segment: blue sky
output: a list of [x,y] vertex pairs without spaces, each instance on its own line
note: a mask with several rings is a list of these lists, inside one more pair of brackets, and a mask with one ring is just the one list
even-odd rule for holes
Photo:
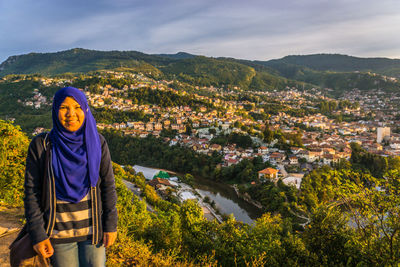
[[181,51],[215,57],[221,56],[248,59],[266,60],[295,54],[338,53],[364,57],[381,57],[400,58],[400,0],[265,0],[261,1],[213,0],[80,0],[0,0],[0,63],[9,56],[35,52],[54,52],[78,47],[99,50],[134,50],[146,53],[175,53]]

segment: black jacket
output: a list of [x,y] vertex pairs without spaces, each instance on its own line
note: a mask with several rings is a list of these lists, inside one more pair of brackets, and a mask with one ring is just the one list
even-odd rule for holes
[[[31,238],[32,244],[36,244],[50,237],[54,228],[55,220],[55,213],[56,197],[54,177],[52,169],[51,158],[51,145],[48,134],[40,134],[33,139],[29,146],[26,162],[25,182],[24,186],[25,190],[24,204],[27,230]],[[102,241],[103,232],[116,232],[117,228],[117,214],[116,203],[117,199],[115,187],[115,183],[109,150],[106,142],[103,136],[99,134],[102,152],[99,174],[99,179],[96,187],[91,187],[90,191],[92,199],[93,237],[92,243],[96,244]]]

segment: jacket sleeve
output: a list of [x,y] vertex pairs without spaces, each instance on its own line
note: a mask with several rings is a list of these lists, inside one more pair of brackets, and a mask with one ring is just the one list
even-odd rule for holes
[[29,146],[26,160],[26,164],[24,188],[25,193],[24,200],[25,216],[27,223],[27,228],[33,245],[36,244],[48,238],[44,226],[43,212],[40,207],[42,192],[43,179],[44,175],[43,164],[45,155],[42,143],[42,138],[36,137],[31,142]]
[[108,146],[104,137],[100,135],[100,137],[102,148],[102,152],[100,168],[100,177],[101,181],[100,185],[101,189],[101,194],[103,213],[103,232],[117,232],[117,225],[118,217],[116,205],[117,201],[115,182],[111,160],[110,154]]

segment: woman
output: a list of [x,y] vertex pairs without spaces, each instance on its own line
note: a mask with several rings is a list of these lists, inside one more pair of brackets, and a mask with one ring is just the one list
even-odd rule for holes
[[45,258],[51,257],[51,261],[54,266],[105,266],[105,247],[111,246],[116,239],[117,223],[116,196],[114,176],[108,147],[104,138],[98,134],[95,120],[89,108],[85,95],[78,89],[70,87],[58,90],[54,97],[52,111],[53,128],[49,134],[42,134],[34,138],[29,147],[26,163],[24,207],[28,230],[34,248],[37,253]]

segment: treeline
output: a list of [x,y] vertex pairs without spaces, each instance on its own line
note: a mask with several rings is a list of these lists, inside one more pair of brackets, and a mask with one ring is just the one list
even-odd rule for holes
[[292,133],[287,133],[283,132],[279,129],[275,130],[271,130],[268,124],[267,124],[264,131],[263,132],[263,139],[266,143],[270,143],[274,140],[277,139],[278,143],[277,142],[276,146],[282,149],[289,150],[290,147],[303,147],[302,138],[302,134],[301,130],[296,131],[298,132]]
[[233,133],[227,134],[223,134],[223,133],[211,139],[210,143],[213,144],[218,144],[222,146],[225,146],[229,144],[235,144],[239,147],[244,148],[252,148],[253,144],[253,142],[250,136],[246,134],[242,134],[234,132]]
[[400,169],[400,158],[396,157],[388,156],[390,157],[385,157],[370,153],[363,149],[359,144],[355,143],[351,143],[352,152],[350,161],[354,169],[358,169],[364,172],[369,173],[375,177],[380,178],[384,176],[386,172],[396,169]]
[[137,121],[148,122],[152,116],[148,114],[145,114],[142,110],[126,111],[122,111],[114,109],[104,108],[93,108],[92,106],[91,110],[97,122],[102,123],[110,124],[117,123]]
[[322,102],[318,104],[318,109],[319,107],[321,113],[326,114],[328,114],[332,112],[332,111],[341,110],[348,108],[353,109],[359,108],[359,106],[360,106],[358,102],[353,102],[353,103],[348,100],[344,100],[336,101],[332,100],[334,101],[322,101]]
[[194,98],[193,96],[187,95],[179,95],[171,91],[151,90],[147,88],[142,88],[134,90],[129,90],[128,95],[128,99],[131,99],[133,103],[138,104],[156,104],[162,107],[187,106],[195,107],[196,106],[204,106],[211,107],[211,104]]
[[132,165],[137,164],[151,167],[154,166],[171,170],[182,173],[190,173],[204,177],[210,177],[216,167],[221,161],[221,157],[218,153],[214,153],[211,157],[203,154],[199,154],[189,148],[178,145],[170,146],[162,140],[154,137],[150,135],[145,138],[140,138],[129,136],[123,136],[122,132],[117,132],[113,130],[105,130],[101,132],[104,136],[109,144],[111,156],[114,161],[124,165]]
[[342,72],[361,71],[369,71],[380,72],[384,70],[388,70],[392,68],[400,68],[400,61],[396,59],[382,58],[361,58],[350,56],[338,54],[315,54],[313,55],[305,55],[301,56],[297,55],[287,56],[281,59],[275,60],[274,61],[278,62],[280,61],[285,63],[298,65],[307,67],[312,69],[324,71],[338,71]]

